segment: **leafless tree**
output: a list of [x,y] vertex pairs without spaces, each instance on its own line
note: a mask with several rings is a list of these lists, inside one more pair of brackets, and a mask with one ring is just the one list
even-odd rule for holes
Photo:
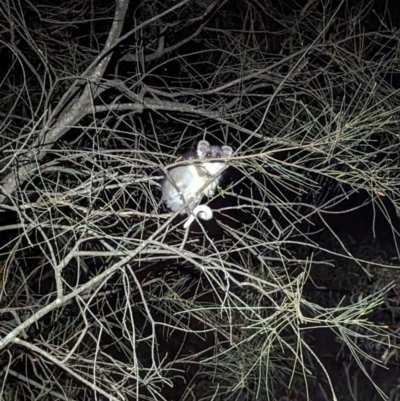
[[[400,209],[400,117],[398,32],[388,24],[387,8],[374,13],[369,3],[353,8],[343,3],[310,1],[298,11],[266,0],[103,1],[90,3],[72,0],[55,6],[53,1],[4,0],[0,5],[1,30],[0,55],[1,236],[0,301],[0,399],[117,400],[187,400],[237,395],[238,399],[285,399],[294,392],[308,398],[308,381],[317,370],[323,373],[318,389],[326,400],[336,399],[335,386],[321,359],[310,345],[309,328],[329,329],[368,377],[378,364],[389,364],[397,353],[397,328],[383,328],[366,317],[384,303],[393,314],[394,267],[399,267],[397,247]],[[219,144],[229,143],[236,151],[217,199],[209,200],[216,219],[184,231],[181,218],[165,210],[160,203],[160,183],[181,149],[190,148],[203,138]],[[339,234],[331,225],[332,215],[338,215],[370,205],[387,219],[392,245],[385,258],[354,252],[353,239]],[[366,283],[374,275],[374,285],[357,289],[347,302],[333,297],[329,306],[304,294],[309,289],[332,291],[315,283],[315,276],[333,269],[344,272],[333,284]],[[356,387],[348,374],[352,400],[357,400]],[[328,232],[334,244],[321,241]],[[371,379],[378,395],[384,393]]]

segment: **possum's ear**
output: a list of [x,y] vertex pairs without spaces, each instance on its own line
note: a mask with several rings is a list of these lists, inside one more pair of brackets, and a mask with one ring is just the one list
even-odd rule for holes
[[222,146],[221,149],[221,157],[226,158],[227,158],[231,157],[233,153],[233,149],[229,146]]
[[197,148],[197,154],[199,158],[205,158],[206,154],[208,153],[210,149],[210,145],[208,141],[202,140],[200,141],[199,142]]

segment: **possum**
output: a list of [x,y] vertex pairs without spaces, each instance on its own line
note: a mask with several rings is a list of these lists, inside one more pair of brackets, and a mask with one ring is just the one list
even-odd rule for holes
[[[226,159],[232,156],[234,150],[229,146],[211,146],[208,141],[202,140],[198,144],[195,152],[190,152],[183,155],[181,160],[191,162],[185,165],[181,165],[168,170],[169,176],[166,176],[162,185],[162,200],[168,209],[174,212],[181,210],[180,214],[185,214],[188,208],[190,214],[189,219],[185,222],[184,228],[188,228],[196,217],[206,220],[212,219],[213,215],[212,210],[206,205],[199,204],[203,195],[210,197],[215,195],[222,172],[228,161],[207,161],[207,159],[217,159],[222,158]],[[171,178],[175,183],[170,182]],[[186,204],[186,208],[182,207]]]

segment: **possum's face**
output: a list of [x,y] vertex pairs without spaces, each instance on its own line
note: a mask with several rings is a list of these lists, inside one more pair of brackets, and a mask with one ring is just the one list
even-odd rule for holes
[[215,158],[226,158],[230,157],[233,153],[233,149],[229,146],[225,146],[227,145],[221,147],[216,145],[210,146],[209,142],[203,140],[198,143],[197,150],[197,154],[200,159]]
[[231,156],[233,152],[232,148],[229,146],[221,146],[223,147],[217,146],[211,146],[209,152],[207,153],[207,157],[210,158],[227,158]]

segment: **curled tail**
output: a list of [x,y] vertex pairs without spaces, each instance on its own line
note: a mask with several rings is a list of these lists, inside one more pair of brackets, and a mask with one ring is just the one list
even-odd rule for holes
[[204,220],[208,220],[212,219],[213,215],[213,213],[209,206],[205,205],[197,205],[193,210],[187,221],[185,222],[184,227],[185,229],[189,227],[195,219],[195,216]]

